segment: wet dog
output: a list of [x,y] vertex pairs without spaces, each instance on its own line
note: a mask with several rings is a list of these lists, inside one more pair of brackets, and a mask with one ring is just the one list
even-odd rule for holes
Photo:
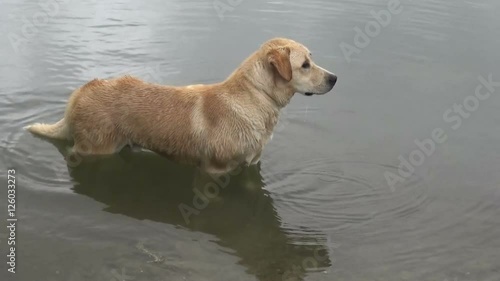
[[318,66],[312,61],[310,52],[305,46],[292,40],[283,38],[275,38],[265,43],[247,59],[224,82],[208,85],[195,85],[179,87],[148,83],[129,76],[108,80],[95,79],[75,90],[70,97],[63,119],[54,124],[35,124],[25,128],[30,132],[47,138],[74,140],[73,152],[83,155],[99,155],[116,153],[127,145],[137,145],[165,156],[175,161],[196,165],[208,173],[217,174],[227,173],[241,164],[253,165],[259,161],[263,148],[270,138],[279,116],[280,110],[288,104],[296,92],[307,96],[324,94],[331,91],[338,78],[332,73]]

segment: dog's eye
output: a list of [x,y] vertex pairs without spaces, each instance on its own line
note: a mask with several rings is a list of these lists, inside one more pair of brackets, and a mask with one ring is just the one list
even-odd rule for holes
[[302,68],[306,69],[310,68],[310,63],[306,61],[306,62],[303,63]]

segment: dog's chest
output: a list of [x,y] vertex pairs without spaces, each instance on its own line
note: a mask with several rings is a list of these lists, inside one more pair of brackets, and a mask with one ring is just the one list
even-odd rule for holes
[[252,106],[244,106],[239,104],[235,107],[233,103],[233,109],[238,117],[231,120],[236,128],[233,130],[231,135],[237,139],[236,144],[239,148],[234,152],[245,158],[248,164],[254,162],[253,160],[258,159],[264,147],[268,142],[278,121],[279,111],[266,105]]
[[248,140],[250,140],[251,153],[256,155],[260,154],[263,148],[271,138],[273,131],[278,119],[277,116],[265,116],[268,118],[264,118],[253,124],[251,131],[252,137]]

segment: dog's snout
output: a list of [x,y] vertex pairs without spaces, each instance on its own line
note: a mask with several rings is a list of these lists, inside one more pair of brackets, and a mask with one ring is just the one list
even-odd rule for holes
[[329,84],[333,87],[336,84],[337,80],[337,76],[333,74],[330,74],[328,78],[328,80]]

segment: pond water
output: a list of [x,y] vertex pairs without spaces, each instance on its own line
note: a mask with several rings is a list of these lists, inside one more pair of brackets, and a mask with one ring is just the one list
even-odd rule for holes
[[[6,169],[17,169],[17,274],[11,275],[2,264],[1,280],[93,281],[124,280],[140,281],[163,280],[334,280],[489,281],[500,280],[500,84],[500,18],[500,2],[495,1],[393,0],[236,1],[124,0],[102,1],[92,0],[7,0],[0,3],[0,147],[0,169],[7,183]],[[68,163],[63,156],[69,144],[52,143],[33,137],[21,128],[34,122],[52,122],[60,119],[71,91],[89,80],[131,74],[152,82],[177,85],[218,82],[222,80],[266,40],[276,36],[293,38],[310,48],[317,63],[339,75],[337,86],[328,95],[308,97],[297,95],[283,112],[273,138],[266,148],[259,166],[238,171],[235,175],[216,180],[204,178],[193,168],[180,166],[150,152],[124,151],[116,156]],[[216,183],[218,194],[198,195],[209,180]],[[2,257],[6,255],[8,229],[1,227],[0,237]],[[2,217],[7,215],[7,188],[0,189]]]

